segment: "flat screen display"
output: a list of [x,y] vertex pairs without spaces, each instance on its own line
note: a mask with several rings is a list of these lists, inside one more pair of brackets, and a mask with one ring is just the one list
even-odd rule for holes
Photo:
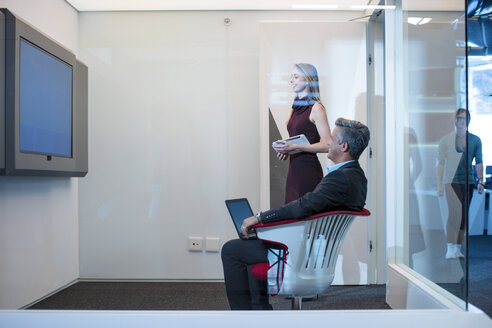
[[65,157],[72,157],[72,81],[73,69],[70,65],[29,42],[21,38],[20,43],[20,115],[20,151]]

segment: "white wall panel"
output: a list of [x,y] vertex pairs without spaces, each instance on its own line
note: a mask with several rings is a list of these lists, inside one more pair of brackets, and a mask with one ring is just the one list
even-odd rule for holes
[[[19,308],[44,296],[78,278],[78,201],[77,197],[78,189],[77,179],[40,177],[0,177],[0,308]],[[77,12],[63,0],[17,0],[7,1],[0,1],[0,7],[5,7],[70,50],[76,52],[78,39],[77,27],[78,21]]]
[[[170,15],[155,13],[133,13],[129,14],[81,14],[81,56],[89,65],[90,172],[80,186],[80,205],[81,278],[135,278],[150,279],[171,278],[175,279],[202,278],[209,266],[212,277],[220,277],[219,253],[187,253],[187,236],[231,237],[230,223],[226,215],[223,200],[227,198],[227,158],[232,155],[227,149],[226,74],[226,30],[218,14]],[[257,180],[254,171],[243,165],[243,174]],[[254,161],[255,157],[242,159],[238,164]],[[245,108],[243,103],[234,110]],[[247,194],[248,185],[242,191]]]

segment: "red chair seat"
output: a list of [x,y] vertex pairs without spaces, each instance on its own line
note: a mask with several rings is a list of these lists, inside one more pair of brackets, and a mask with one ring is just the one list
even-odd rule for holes
[[268,271],[270,268],[269,264],[267,263],[256,263],[251,269],[251,274],[258,280],[263,281],[267,281],[268,279]]

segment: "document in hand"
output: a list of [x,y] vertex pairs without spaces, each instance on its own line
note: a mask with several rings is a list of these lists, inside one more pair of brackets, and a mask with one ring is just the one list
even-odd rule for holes
[[[288,138],[282,140],[284,141],[276,141],[271,145],[275,146],[280,145],[285,141],[290,142],[296,144],[302,145],[306,144],[305,145],[311,144],[310,143],[303,133],[299,135]],[[301,152],[301,150],[296,150],[289,152],[289,155],[294,154]]]

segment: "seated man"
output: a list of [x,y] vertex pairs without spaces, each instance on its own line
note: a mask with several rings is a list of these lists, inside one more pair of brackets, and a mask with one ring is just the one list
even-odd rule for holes
[[[296,200],[278,208],[259,213],[254,216],[245,219],[241,227],[243,235],[247,238],[249,228],[258,223],[267,223],[290,219],[297,219],[328,211],[343,210],[361,211],[365,204],[367,188],[367,180],[357,160],[368,144],[370,137],[369,128],[360,122],[339,118],[335,124],[329,146],[328,158],[336,164],[328,169],[328,173],[313,191]],[[267,282],[257,280],[248,274],[248,266],[267,261],[268,244],[256,239],[235,239],[227,242],[222,249],[222,258],[226,289],[228,299],[231,310],[266,309],[272,309],[268,297]]]

